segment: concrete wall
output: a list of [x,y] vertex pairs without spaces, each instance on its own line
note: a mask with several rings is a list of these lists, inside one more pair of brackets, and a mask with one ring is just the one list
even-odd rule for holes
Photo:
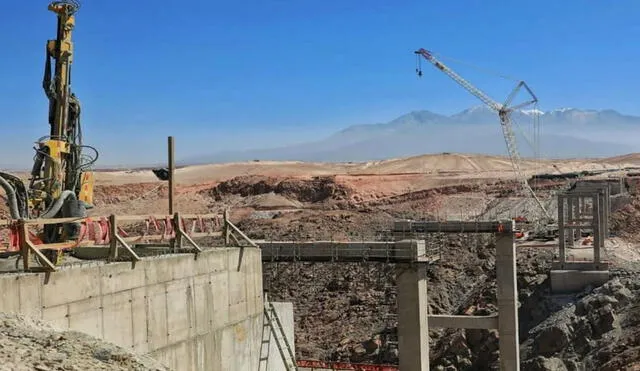
[[[273,302],[274,307],[283,328],[284,333],[295,355],[294,321],[294,310],[293,303],[289,302]],[[278,349],[276,341],[272,332],[270,339],[269,348],[269,358],[267,364],[267,371],[286,371],[286,366]]]
[[58,272],[52,273],[47,284],[44,274],[0,274],[0,311],[27,314],[51,323],[58,328],[81,331],[140,353],[150,355],[176,370],[256,370],[258,363],[263,310],[262,297],[262,274],[261,255],[259,249],[245,248],[240,266],[240,248],[215,248],[201,253],[196,260],[193,254],[169,255],[145,258],[133,268],[130,262],[113,263],[93,262],[64,266]]

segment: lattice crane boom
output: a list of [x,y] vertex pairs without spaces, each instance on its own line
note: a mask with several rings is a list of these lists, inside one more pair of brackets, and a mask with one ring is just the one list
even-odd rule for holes
[[[521,160],[517,146],[517,143],[511,119],[511,113],[515,110],[537,103],[537,98],[533,92],[524,81],[519,81],[516,86],[507,98],[504,104],[499,103],[490,97],[484,92],[466,80],[439,60],[430,52],[422,48],[414,52],[415,54],[420,55],[438,69],[446,74],[473,95],[486,104],[489,108],[498,113],[504,138],[512,165],[517,178],[524,188],[533,198],[547,219],[552,219],[548,212],[529,184],[526,176],[521,169]],[[524,89],[529,95],[531,99],[511,107],[511,103],[521,90]],[[418,69],[418,75],[422,77],[422,71]]]

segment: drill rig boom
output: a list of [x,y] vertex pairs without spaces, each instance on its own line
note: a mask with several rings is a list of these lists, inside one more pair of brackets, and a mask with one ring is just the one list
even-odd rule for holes
[[[16,177],[5,173],[0,173],[0,184],[5,190],[11,211],[11,217],[15,219],[70,217],[85,217],[86,209],[92,207],[93,189],[93,173],[87,170],[97,160],[98,154],[94,147],[83,145],[80,117],[80,102],[71,91],[71,67],[73,62],[74,48],[72,37],[75,24],[75,15],[79,8],[78,0],[64,0],[50,2],[48,9],[57,15],[57,23],[56,38],[47,42],[43,87],[49,102],[48,122],[50,127],[49,134],[41,138],[36,142],[34,163],[31,172],[28,187]],[[43,242],[60,242],[74,238],[73,234],[57,225],[46,225]],[[94,153],[88,156],[83,154],[83,149],[88,149]]]

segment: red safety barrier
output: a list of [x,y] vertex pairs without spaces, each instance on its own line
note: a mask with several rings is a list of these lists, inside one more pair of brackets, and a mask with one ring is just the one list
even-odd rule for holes
[[399,371],[398,366],[386,365],[363,364],[359,364],[344,362],[326,362],[314,360],[297,360],[297,366],[300,367],[310,368],[313,370],[334,370],[339,371],[339,370],[362,371]]
[[[157,217],[151,215],[147,217],[141,216],[138,222],[142,224],[144,229],[139,235],[126,231],[122,225],[117,225],[117,234],[131,242],[144,241],[147,237],[161,241],[167,241],[176,236],[177,229],[173,217],[168,215]],[[96,245],[108,245],[112,241],[110,219],[105,216],[92,217],[77,221],[80,225],[80,233],[74,244],[70,245],[69,248],[77,247],[88,241]],[[188,236],[198,236],[221,235],[221,232],[215,230],[221,225],[223,217],[219,215],[204,214],[206,215],[194,215],[187,218],[179,218],[180,229]],[[0,251],[7,252],[19,252],[22,245],[20,230],[21,226],[18,221],[11,221],[0,228]],[[33,245],[45,245],[34,232],[28,230],[29,239]],[[127,215],[129,222],[137,222]],[[184,219],[191,219],[191,222]]]

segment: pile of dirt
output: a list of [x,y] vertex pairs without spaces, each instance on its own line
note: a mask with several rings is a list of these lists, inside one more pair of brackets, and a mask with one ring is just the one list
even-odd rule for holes
[[94,191],[94,203],[96,207],[114,204],[119,204],[133,201],[155,199],[164,197],[168,197],[168,186],[164,183],[141,183],[137,184],[115,185],[96,185]]
[[[297,241],[320,240],[369,240],[374,238],[380,231],[389,229],[392,225],[394,217],[383,211],[361,212],[357,210],[309,210],[305,209],[292,212],[278,212],[271,219],[253,218],[239,219],[236,225],[251,238],[261,240],[292,240]],[[236,223],[235,212],[231,220]]]
[[346,187],[342,186],[336,182],[334,176],[303,177],[287,177],[255,176],[240,176],[220,183],[210,191],[212,196],[217,200],[221,200],[223,196],[232,195],[238,195],[245,197],[271,193],[289,198],[300,202],[315,203],[333,200],[343,200],[348,198],[352,191]]
[[49,325],[23,316],[0,313],[0,370],[22,371],[33,370],[42,371],[65,370],[73,371],[96,370],[110,370],[168,371],[168,368],[147,357],[136,355],[124,349],[82,333],[71,331],[57,331]]

